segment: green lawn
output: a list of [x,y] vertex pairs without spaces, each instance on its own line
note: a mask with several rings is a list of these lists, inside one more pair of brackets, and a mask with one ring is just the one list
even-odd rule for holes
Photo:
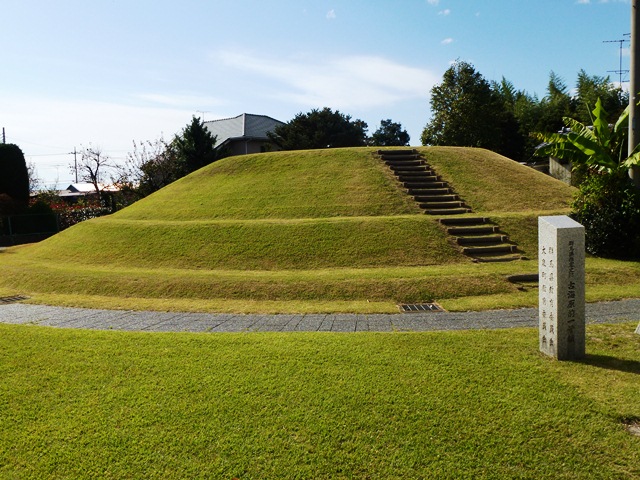
[[640,440],[625,429],[625,424],[640,421],[640,336],[632,334],[635,324],[587,327],[587,357],[584,362],[556,362],[537,353],[537,331],[530,329],[473,332],[328,334],[160,334],[80,331],[0,324],[0,478],[554,478],[638,478],[640,474]]

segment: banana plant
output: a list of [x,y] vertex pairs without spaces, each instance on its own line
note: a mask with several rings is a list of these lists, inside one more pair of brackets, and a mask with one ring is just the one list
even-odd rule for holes
[[599,98],[592,113],[592,126],[587,126],[580,122],[569,117],[564,117],[563,121],[568,128],[566,132],[549,134],[539,133],[531,134],[538,140],[545,144],[536,151],[535,156],[553,157],[563,160],[572,162],[575,166],[584,165],[591,169],[601,173],[616,174],[635,166],[640,165],[640,145],[635,148],[631,155],[627,156],[627,145],[629,114],[629,107],[624,111],[613,126],[608,123],[607,114]]

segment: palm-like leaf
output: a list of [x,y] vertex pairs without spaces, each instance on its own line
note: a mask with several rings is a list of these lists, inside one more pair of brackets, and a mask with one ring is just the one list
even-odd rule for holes
[[627,134],[628,120],[628,109],[620,115],[613,129],[609,126],[606,113],[599,98],[593,111],[593,127],[591,128],[576,120],[568,117],[562,118],[571,131],[567,133],[543,135],[533,135],[547,144],[536,151],[536,156],[552,156],[564,160],[570,161],[577,165],[584,165],[601,172],[613,173],[621,169],[625,169],[632,165],[638,165],[640,161],[640,151],[626,159],[623,151]]
[[611,138],[611,130],[608,123],[607,118],[607,114],[602,105],[600,98],[598,98],[596,104],[595,108],[592,113],[593,113],[593,124],[594,132],[595,136],[602,145],[603,146],[609,145]]

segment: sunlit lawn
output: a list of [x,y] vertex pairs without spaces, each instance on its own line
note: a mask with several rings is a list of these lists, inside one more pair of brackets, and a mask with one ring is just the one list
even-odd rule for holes
[[530,329],[444,333],[286,334],[162,334],[77,331],[0,324],[0,478],[544,478],[638,478],[640,474],[640,438],[632,436],[623,425],[640,419],[640,336],[632,334],[636,324],[588,327],[587,356],[585,362],[555,362],[537,353],[537,331]]

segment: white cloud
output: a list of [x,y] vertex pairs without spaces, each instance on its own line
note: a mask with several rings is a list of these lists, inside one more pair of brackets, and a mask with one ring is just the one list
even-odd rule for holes
[[201,108],[208,108],[215,106],[223,105],[225,102],[221,99],[209,96],[184,95],[178,94],[174,94],[144,93],[136,96],[136,98],[159,105],[178,108],[194,109]]
[[317,59],[317,57],[292,57],[284,59],[268,58],[256,55],[227,51],[214,55],[214,59],[229,68],[246,71],[258,76],[256,82],[263,82],[267,79],[275,80],[271,95],[275,98],[307,108],[312,107],[328,107],[336,109],[355,108],[370,108],[416,98],[426,99],[430,90],[439,80],[439,76],[428,70],[399,64],[382,57],[372,56],[349,56]]
[[437,15],[446,16],[450,15],[451,11],[450,9],[445,9],[437,13],[439,14]]
[[436,6],[438,5],[440,0],[427,0],[427,3],[430,5]]
[[328,20],[332,20],[336,19],[336,15],[335,10],[331,9],[326,15],[326,17]]
[[452,43],[453,43],[454,39],[449,37],[442,40],[441,43],[443,45],[448,45]]

